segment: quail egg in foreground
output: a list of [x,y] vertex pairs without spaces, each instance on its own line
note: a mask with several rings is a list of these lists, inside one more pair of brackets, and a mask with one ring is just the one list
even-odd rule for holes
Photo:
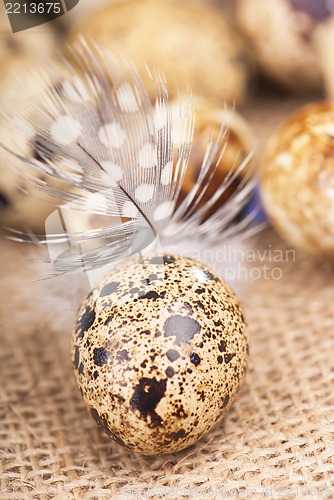
[[225,414],[233,402],[246,370],[248,355],[248,334],[242,310],[236,297],[228,286],[203,265],[188,258],[166,255],[157,255],[133,259],[118,264],[88,296],[81,307],[73,337],[73,357],[76,379],[84,399],[96,421],[112,439],[134,451],[146,455],[156,455],[178,451],[192,445],[213,427]]

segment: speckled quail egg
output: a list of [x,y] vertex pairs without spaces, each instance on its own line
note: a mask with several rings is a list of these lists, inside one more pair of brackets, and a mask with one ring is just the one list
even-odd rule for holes
[[187,196],[198,180],[203,161],[206,156],[206,149],[210,139],[216,140],[224,123],[226,134],[222,139],[221,146],[212,163],[212,167],[218,162],[217,168],[212,176],[213,169],[211,168],[207,175],[207,180],[211,179],[207,188],[198,205],[203,206],[216,192],[233,172],[238,172],[212,208],[206,213],[206,217],[216,212],[235,192],[245,177],[249,176],[254,169],[254,163],[251,158],[244,168],[240,169],[241,164],[251,152],[254,144],[251,130],[248,124],[241,114],[229,108],[224,109],[213,101],[196,97],[196,116],[193,143],[188,166],[178,201],[179,204]]
[[247,51],[241,38],[225,20],[222,12],[207,4],[203,5],[199,2],[181,2],[174,0],[120,0],[112,3],[92,14],[84,21],[73,27],[69,42],[74,44],[79,34],[90,40],[95,40],[99,45],[116,54],[121,54],[135,63],[140,70],[147,88],[152,90],[152,97],[155,90],[145,68],[146,63],[153,72],[156,68],[165,74],[170,97],[178,97],[176,84],[183,92],[189,84],[195,94],[206,96],[224,101],[243,101],[247,92],[249,69]]
[[[34,173],[29,167],[6,150],[0,149],[0,226],[25,230],[31,230],[38,233],[43,233],[45,220],[50,213],[55,209],[54,205],[47,202],[47,198],[29,184],[22,176],[23,173],[34,175]],[[25,139],[23,136],[13,137],[4,122],[0,123],[0,142],[15,152],[19,152],[25,154],[27,158],[36,158],[33,134],[27,122],[23,118],[17,119],[18,127],[24,128],[28,134]]]
[[93,291],[82,304],[73,337],[73,358],[77,383],[94,419],[112,439],[136,452],[147,455],[156,455],[178,451],[192,445],[221,419],[230,407],[243,380],[248,358],[248,336],[243,313],[236,296],[226,284],[203,265],[188,258],[166,255],[157,255],[134,259],[120,263],[112,271]]
[[[28,118],[22,110],[20,115],[0,122],[0,143],[5,145],[6,149],[0,149],[0,226],[43,234],[45,230],[45,222],[50,213],[56,210],[56,203],[61,203],[61,201],[47,195],[35,187],[29,180],[30,176],[35,177],[41,181],[45,181],[47,177],[37,172],[27,163],[16,157],[13,152],[30,161],[44,161],[41,156],[41,151],[47,151],[48,158],[52,160],[55,146],[32,128]],[[38,96],[31,96],[38,104]],[[42,89],[36,81],[36,89]]]
[[[17,94],[17,80],[23,80],[28,87],[27,77],[37,99],[43,81],[38,77],[34,78],[33,73],[28,70],[31,66],[35,67],[39,62],[52,54],[55,49],[55,41],[53,29],[49,27],[41,27],[14,34],[11,32],[8,19],[4,15],[0,23],[1,36],[0,53],[1,64],[0,73],[1,112],[4,117],[7,106],[9,111],[8,116],[17,104],[19,96]],[[5,226],[22,229],[30,229],[38,232],[43,231],[45,217],[54,209],[39,195],[29,187],[27,183],[21,179],[14,167],[24,168],[23,163],[18,161],[15,157],[4,149],[0,147],[0,226]],[[0,120],[0,144],[28,158],[34,157],[34,132],[29,125],[24,106],[17,113],[16,119],[18,131],[15,135],[3,116]],[[42,45],[43,51],[39,50]]]
[[326,0],[276,0],[272,2],[265,0],[237,0],[237,17],[241,28],[249,40],[252,46],[261,69],[274,80],[286,88],[298,92],[303,92],[319,90],[325,85],[328,95],[334,97],[334,76],[332,60],[332,48],[334,40],[334,11],[333,2]]
[[306,106],[294,113],[281,124],[268,140],[264,156],[261,174],[261,189],[263,204],[274,226],[287,241],[314,254],[326,256],[334,259],[334,102],[318,102]]

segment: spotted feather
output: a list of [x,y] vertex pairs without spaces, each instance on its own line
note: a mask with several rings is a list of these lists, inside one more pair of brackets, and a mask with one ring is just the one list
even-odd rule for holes
[[[47,244],[51,253],[56,249],[53,265],[56,274],[97,269],[106,264],[143,250],[158,237],[169,243],[185,238],[197,243],[212,243],[237,234],[249,235],[254,232],[253,213],[236,223],[236,217],[248,200],[256,182],[250,174],[226,203],[211,216],[202,217],[247,165],[249,157],[244,160],[236,171],[230,173],[214,195],[203,206],[199,204],[220,161],[228,135],[228,127],[223,123],[218,137],[209,141],[197,183],[182,202],[177,203],[183,183],[191,149],[194,127],[195,107],[190,91],[180,103],[177,114],[172,110],[163,76],[157,72],[149,73],[157,96],[153,104],[137,70],[126,61],[118,60],[95,45],[82,42],[73,52],[71,57],[77,61],[52,67],[38,75],[44,82],[38,101],[29,99],[29,86],[21,84],[16,105],[10,110],[1,111],[1,115],[14,135],[22,137],[24,133],[35,152],[34,158],[27,158],[24,152],[4,144],[4,148],[31,169],[31,175],[25,174],[25,179],[42,192],[66,203],[61,209],[68,214],[80,213],[103,217],[103,223],[98,228],[68,231],[53,213],[46,222],[47,237],[40,236],[39,244]],[[17,232],[14,239],[27,240],[23,233]],[[18,126],[17,116],[29,117]]]

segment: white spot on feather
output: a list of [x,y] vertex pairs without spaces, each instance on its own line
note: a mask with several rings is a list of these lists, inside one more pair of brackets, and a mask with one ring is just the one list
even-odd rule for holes
[[66,177],[68,178],[70,182],[77,183],[82,183],[83,178],[82,177],[80,174],[70,173],[66,173]]
[[35,134],[34,128],[32,126],[29,122],[24,119],[20,118],[17,118],[13,120],[15,127],[19,130],[22,135],[24,139],[28,140],[32,139]]
[[128,113],[135,112],[139,110],[139,105],[138,98],[135,91],[129,83],[124,83],[118,88],[116,92],[116,96],[119,108],[124,112]]
[[73,84],[68,81],[64,81],[62,85],[62,89],[66,98],[71,102],[75,103],[79,103],[82,101],[86,102],[90,100],[90,95],[85,86],[80,78],[76,76],[73,80]]
[[104,146],[114,148],[120,148],[123,144],[126,139],[126,133],[119,123],[115,122],[113,123],[109,123],[103,126],[99,129],[98,136],[100,141]]
[[173,162],[171,161],[167,163],[166,164],[162,170],[161,175],[161,181],[162,185],[169,185],[171,180]]
[[153,196],[154,196],[155,186],[151,184],[150,184],[145,183],[138,186],[135,191],[135,196],[138,202],[141,203],[146,203],[152,200]]
[[155,144],[151,143],[146,143],[140,150],[138,154],[138,158],[139,166],[143,168],[153,168],[157,163],[157,154]]
[[155,221],[160,221],[169,218],[172,214],[175,206],[174,202],[170,201],[166,201],[157,206],[157,207],[154,212],[153,216]]
[[123,172],[122,168],[118,165],[112,162],[108,161],[101,161],[100,163],[104,171],[102,173],[102,180],[108,184],[108,185],[112,185],[114,186],[121,180],[123,176]]
[[162,105],[157,101],[156,103],[155,112],[155,121],[156,127],[158,130],[167,127],[168,119],[168,114],[166,111],[165,107]]
[[68,146],[74,143],[78,139],[80,135],[82,130],[82,126],[80,122],[72,117],[67,115],[63,115],[56,120],[50,127],[50,131],[52,139],[58,144],[64,146]]
[[122,214],[124,217],[135,218],[137,217],[139,211],[135,204],[130,201],[126,201],[123,206],[122,210]]
[[71,159],[63,158],[62,158],[61,162],[61,166],[68,170],[76,172],[83,173],[83,168],[75,161]]

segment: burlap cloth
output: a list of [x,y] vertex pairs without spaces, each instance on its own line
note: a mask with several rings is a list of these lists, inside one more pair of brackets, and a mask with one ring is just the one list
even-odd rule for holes
[[[334,498],[334,447],[333,440],[334,422],[334,265],[299,253],[294,254],[271,230],[266,230],[256,244],[258,255],[250,268],[261,269],[260,276],[249,285],[243,298],[251,335],[251,358],[245,384],[231,410],[222,423],[193,447],[177,454],[153,458],[140,457],[115,444],[99,430],[86,410],[74,382],[69,352],[70,331],[54,334],[43,317],[33,321],[17,316],[19,305],[15,300],[15,285],[1,288],[0,307],[0,469],[1,499],[135,499],[178,498],[201,499],[230,498]],[[2,276],[15,276],[26,275],[21,259],[23,249],[14,244],[2,242],[0,246],[0,270]],[[286,110],[280,105],[274,119],[270,105],[266,105],[248,114],[256,127],[263,124],[263,114],[267,117],[264,135]],[[264,272],[264,262],[270,271]]]

